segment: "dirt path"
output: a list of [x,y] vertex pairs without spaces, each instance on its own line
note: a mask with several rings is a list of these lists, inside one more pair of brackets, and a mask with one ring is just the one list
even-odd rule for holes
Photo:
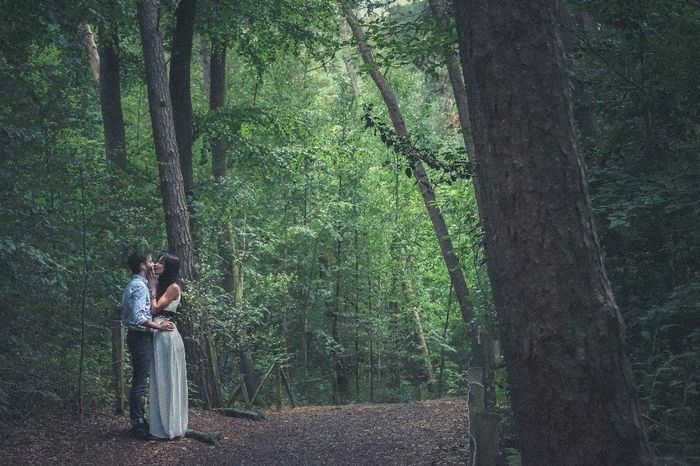
[[136,465],[140,464],[227,465],[451,465],[466,464],[467,424],[465,400],[456,398],[406,404],[378,405],[350,405],[338,407],[305,407],[265,413],[266,419],[258,422],[224,417],[211,412],[190,411],[190,429],[220,433],[222,440],[218,448],[190,439],[143,442],[130,437],[126,418],[105,415],[81,420],[63,413],[55,413],[41,419],[13,425],[13,434],[0,439],[1,464],[79,464]]

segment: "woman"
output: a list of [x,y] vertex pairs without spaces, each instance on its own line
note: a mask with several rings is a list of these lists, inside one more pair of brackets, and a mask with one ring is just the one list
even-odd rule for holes
[[[150,434],[156,438],[171,439],[184,436],[187,428],[188,420],[188,400],[185,355],[183,341],[176,327],[173,331],[155,331],[153,342],[154,350],[151,368],[151,381],[149,391],[149,412]],[[180,266],[179,258],[170,254],[165,254],[159,258],[153,269],[156,276],[149,280],[152,313],[156,322],[162,322],[173,318],[181,299],[181,288],[177,282]]]

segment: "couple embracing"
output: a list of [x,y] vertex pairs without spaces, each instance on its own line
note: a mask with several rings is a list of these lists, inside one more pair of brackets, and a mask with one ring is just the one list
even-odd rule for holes
[[[133,367],[133,377],[129,400],[130,417],[133,431],[137,436],[146,439],[171,439],[184,436],[188,422],[188,400],[185,357],[183,341],[172,319],[181,300],[181,289],[178,283],[180,261],[175,255],[165,254],[154,263],[150,254],[135,252],[126,260],[133,274],[122,295],[122,320],[127,329],[127,343]],[[147,391],[149,402],[148,422],[145,415],[144,400]]]

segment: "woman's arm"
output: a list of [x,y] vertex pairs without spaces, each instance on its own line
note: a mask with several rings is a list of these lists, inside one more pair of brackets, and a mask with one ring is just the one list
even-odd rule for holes
[[151,313],[155,315],[164,309],[173,301],[179,297],[181,291],[179,286],[177,283],[173,283],[167,288],[165,292],[160,298],[156,298],[156,291],[155,287],[151,287]]

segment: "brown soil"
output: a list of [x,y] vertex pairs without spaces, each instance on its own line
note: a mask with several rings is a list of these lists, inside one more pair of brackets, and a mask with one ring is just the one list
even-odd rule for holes
[[416,403],[385,405],[347,405],[339,407],[304,407],[266,412],[264,420],[256,421],[228,418],[209,411],[190,410],[190,429],[219,433],[222,442],[217,447],[188,438],[171,441],[143,441],[131,437],[127,418],[103,414],[79,419],[73,414],[54,412],[39,418],[15,422],[0,440],[0,463],[9,465],[30,464],[64,464],[147,465],[183,464],[230,465],[434,465],[455,465],[467,463],[467,412],[465,399],[453,398]]

